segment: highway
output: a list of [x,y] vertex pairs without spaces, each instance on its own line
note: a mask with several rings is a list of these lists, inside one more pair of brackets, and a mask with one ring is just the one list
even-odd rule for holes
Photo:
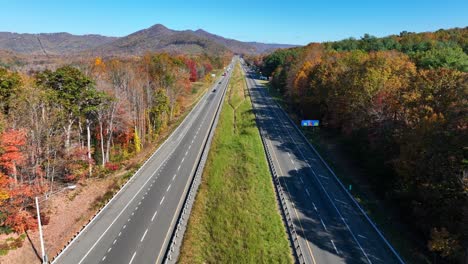
[[[54,259],[53,263],[110,263],[114,264],[149,263],[162,263],[176,223],[195,172],[217,110],[220,105],[232,71],[228,71],[228,75],[218,80],[215,84],[201,99],[180,125],[130,180],[70,244]],[[234,65],[235,58],[230,66]]]
[[257,121],[268,149],[272,157],[272,164],[277,174],[281,185],[287,196],[287,207],[293,220],[293,224],[298,238],[300,251],[299,262],[318,264],[327,263],[404,263],[399,256],[385,239],[369,221],[338,181],[324,162],[300,133],[284,111],[272,100],[264,86],[256,82],[254,73],[249,71],[244,65],[248,85],[255,110]]

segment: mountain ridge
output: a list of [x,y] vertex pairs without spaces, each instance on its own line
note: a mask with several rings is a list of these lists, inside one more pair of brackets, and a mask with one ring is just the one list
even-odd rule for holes
[[294,47],[298,45],[280,44],[275,44],[255,42],[245,42],[220,36],[201,29],[193,30],[176,30],[170,29],[161,24],[156,24],[147,28],[139,30],[122,37],[112,37],[95,34],[74,35],[66,32],[46,33],[39,33],[35,34],[29,33],[0,32],[0,50],[8,51],[21,54],[42,55],[77,55],[81,54],[96,55],[140,55],[148,51],[158,51],[165,52],[194,54],[199,53],[211,53],[218,54],[228,52],[243,54],[258,54],[268,52],[280,48],[285,48]]

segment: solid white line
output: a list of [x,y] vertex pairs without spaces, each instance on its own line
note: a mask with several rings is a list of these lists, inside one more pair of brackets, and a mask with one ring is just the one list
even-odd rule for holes
[[339,254],[339,253],[336,246],[335,245],[334,241],[332,239],[331,242],[337,254]]
[[321,223],[323,226],[326,232],[327,231],[328,231],[322,219],[320,218]]
[[152,223],[157,214],[157,210],[156,210],[151,219]]
[[165,197],[164,195],[161,201],[160,202],[160,206],[162,204],[165,198]]
[[148,230],[147,228],[143,235],[140,241],[141,242],[143,242],[144,239],[148,231]]
[[136,255],[136,251],[135,251],[129,263],[130,264],[131,264],[133,260]]
[[168,192],[171,186],[171,184],[170,184],[167,189],[166,192]]
[[307,188],[305,189],[308,196],[310,196],[310,194]]

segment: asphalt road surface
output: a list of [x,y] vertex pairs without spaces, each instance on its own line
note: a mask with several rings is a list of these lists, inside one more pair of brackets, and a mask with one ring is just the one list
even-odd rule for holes
[[214,119],[216,110],[222,99],[223,92],[226,88],[232,70],[226,76],[219,79],[213,87],[209,90],[176,130],[142,167],[129,182],[53,262],[66,264],[75,263],[110,263],[114,264],[149,263],[162,263],[164,258],[172,233],[202,152],[203,146],[207,139],[209,129]]
[[339,184],[325,164],[296,129],[293,124],[283,111],[274,103],[263,86],[258,84],[252,72],[247,72],[246,77],[256,111],[256,116],[268,148],[271,154],[274,168],[278,174],[281,184],[288,197],[288,207],[292,216],[294,226],[298,236],[300,248],[303,254],[303,259],[307,263],[372,263],[376,264],[387,263],[403,263],[365,217],[354,202]]

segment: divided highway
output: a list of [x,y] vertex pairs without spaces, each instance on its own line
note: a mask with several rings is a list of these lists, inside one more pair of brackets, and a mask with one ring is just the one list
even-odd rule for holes
[[[163,144],[108,204],[52,263],[110,263],[114,264],[149,263],[162,263],[178,217],[201,156],[204,145],[208,138],[208,133],[215,117],[216,111],[220,104],[232,71],[230,71],[227,76],[217,81],[214,87],[208,91],[181,124]],[[233,69],[234,59],[230,66]]]
[[404,263],[391,246],[374,226],[367,220],[367,216],[362,213],[353,200],[344,190],[327,166],[294,126],[295,126],[285,113],[269,96],[265,88],[257,83],[253,73],[244,68],[248,86],[258,122],[267,147],[272,157],[272,165],[277,173],[282,187],[287,195],[287,204],[299,242],[301,255],[299,257],[300,262],[317,264],[328,263]]

